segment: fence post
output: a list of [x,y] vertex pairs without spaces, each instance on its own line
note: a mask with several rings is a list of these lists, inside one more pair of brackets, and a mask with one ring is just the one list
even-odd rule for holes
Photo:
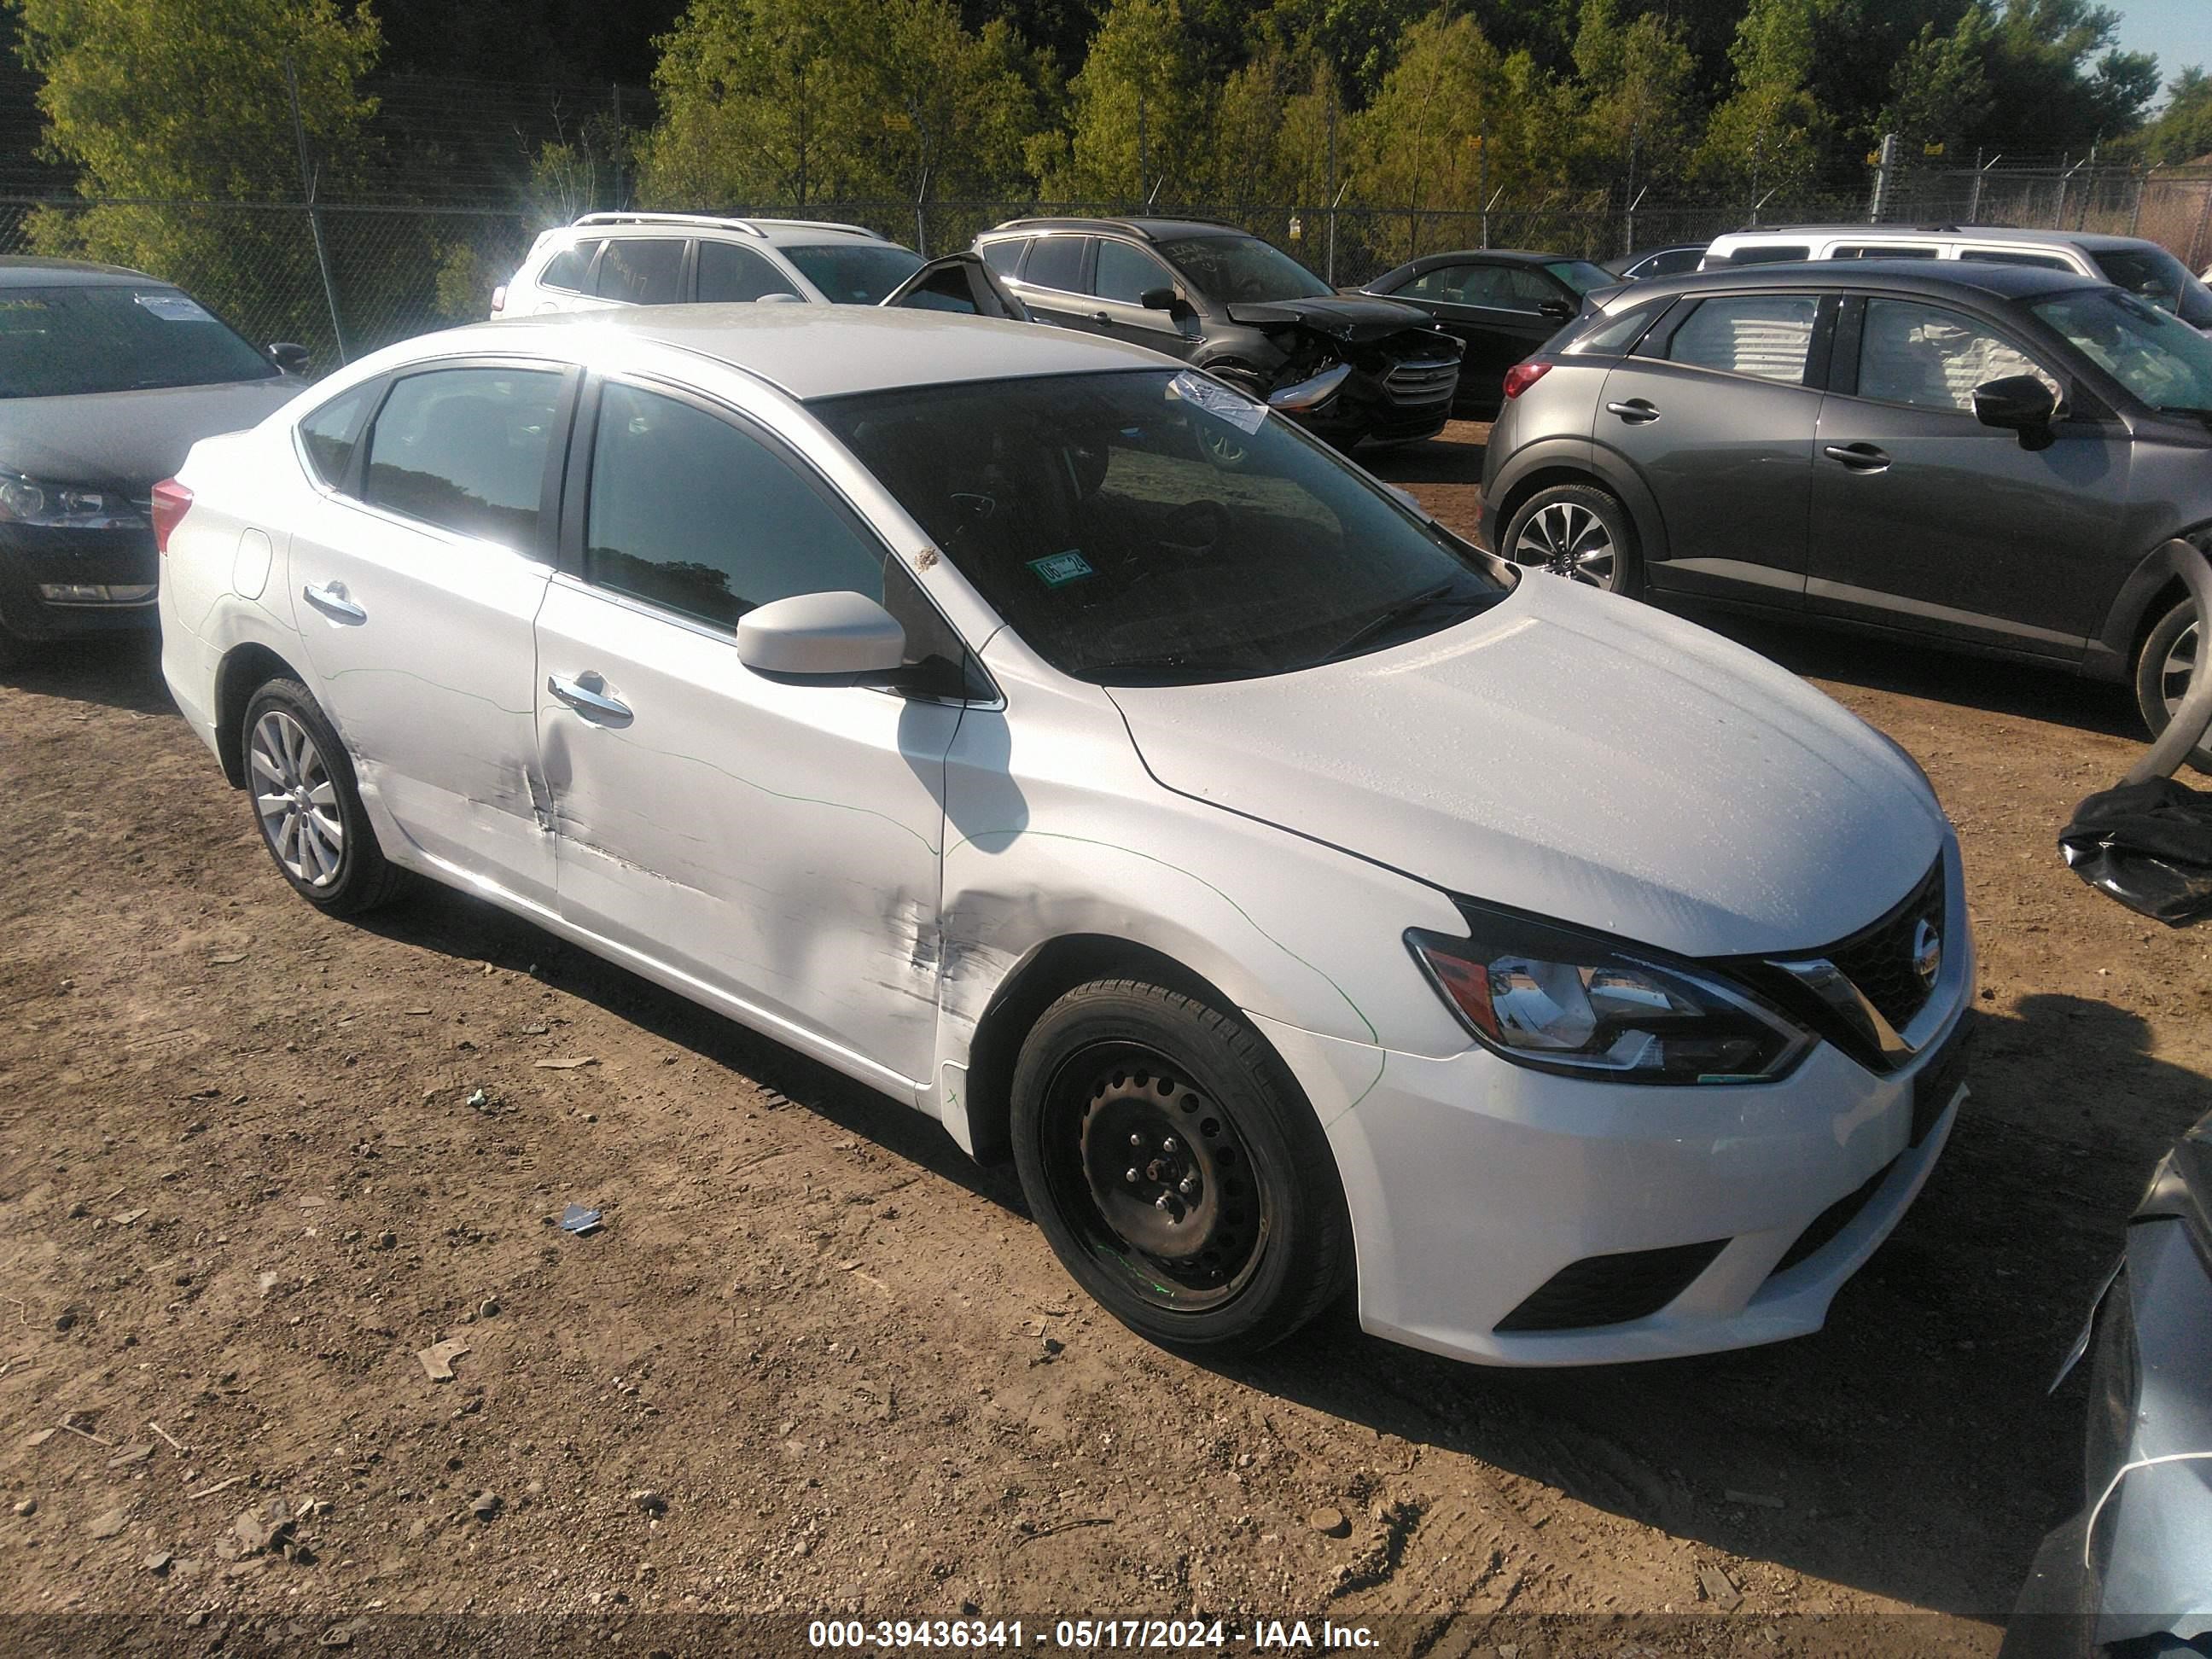
[[1893,131],[1883,134],[1880,142],[1875,176],[1869,214],[1869,223],[1880,223],[1885,219],[1891,204],[1899,147],[1899,135]]
[[330,264],[325,247],[319,212],[315,204],[315,189],[299,99],[295,64],[289,53],[284,59],[285,75],[297,149],[301,179],[312,239],[331,322],[336,349],[342,366],[349,357]]
[[623,152],[626,143],[622,113],[622,89],[618,82],[611,82],[611,118],[612,121],[611,155],[613,172],[613,204],[618,210],[628,206],[624,193],[623,175]]
[[2208,219],[2212,219],[2212,179],[2199,180],[2200,210],[2191,233],[2187,263],[2192,269],[2199,267],[2203,257],[2203,246]]
[[[2134,186],[2129,234],[2134,237],[2139,231],[2143,194],[2148,182],[2148,173],[2142,170],[2131,170]],[[2154,167],[2148,171],[2155,171]]]
[[1340,193],[1336,187],[1337,148],[1337,114],[1334,70],[1332,65],[1324,71],[1328,74],[1327,137],[1325,186],[1330,203],[1328,213],[1325,277],[1332,289],[1336,286],[1337,200]]

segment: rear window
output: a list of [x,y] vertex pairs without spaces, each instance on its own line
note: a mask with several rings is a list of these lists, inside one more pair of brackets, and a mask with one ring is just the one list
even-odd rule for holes
[[987,244],[981,251],[987,265],[995,273],[1002,276],[1013,275],[1022,254],[1028,246],[1028,239],[1014,238]]
[[2025,266],[2071,271],[2074,268],[2070,262],[2059,255],[2002,249],[1966,249],[1958,255],[1961,262]]
[[381,389],[381,382],[362,386],[324,404],[301,422],[299,430],[312,470],[325,484],[336,488],[343,484],[357,447],[362,421],[374,393]]
[[1020,279],[1030,284],[1072,292],[1080,291],[1082,259],[1087,238],[1073,235],[1040,237],[1032,243],[1029,257]]
[[0,288],[0,398],[64,396],[265,380],[278,374],[274,363],[179,289],[152,283],[143,285],[26,287]]
[[602,244],[599,238],[561,250],[549,261],[538,279],[538,286],[580,293],[584,289],[592,258]]
[[1634,307],[1610,319],[1601,317],[1563,348],[1571,355],[1620,356],[1630,351],[1667,302]]
[[1809,244],[1789,245],[1750,245],[1740,246],[1727,257],[1723,263],[1731,265],[1747,265],[1768,263],[1801,262],[1808,259],[1810,252]]
[[593,291],[598,297],[640,305],[675,304],[681,297],[681,276],[685,242],[681,237],[615,239],[609,242],[593,277]]
[[1587,294],[1594,289],[1616,284],[1619,279],[1607,270],[1591,262],[1571,259],[1547,262],[1544,269],[1578,295]]

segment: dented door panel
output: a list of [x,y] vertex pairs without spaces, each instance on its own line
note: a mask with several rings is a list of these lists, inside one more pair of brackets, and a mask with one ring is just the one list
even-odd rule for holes
[[[848,1054],[850,1069],[909,1099],[928,1068],[935,1043],[938,907],[945,758],[962,709],[852,685],[776,683],[744,668],[728,635],[562,577],[555,579],[539,619],[538,730],[558,848],[558,903],[563,920],[701,984],[762,1028]],[[556,678],[624,711],[617,714],[548,690]]]

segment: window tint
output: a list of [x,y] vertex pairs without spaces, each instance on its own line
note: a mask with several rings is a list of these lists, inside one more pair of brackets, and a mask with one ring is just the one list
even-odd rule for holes
[[823,496],[794,463],[739,427],[690,404],[623,384],[605,388],[594,441],[586,532],[586,578],[594,584],[726,628],[758,605],[801,593],[848,589],[882,600],[884,550]]
[[1135,306],[1146,290],[1172,286],[1172,279],[1163,265],[1139,249],[1110,239],[1098,239],[1092,292],[1099,297]]
[[1674,362],[1795,385],[1802,385],[1819,301],[1812,295],[1744,295],[1705,301],[1675,332],[1667,356]]
[[1646,261],[1639,269],[1639,275],[1649,277],[1692,271],[1697,269],[1704,255],[1703,247],[1686,247],[1662,252]]
[[562,250],[550,259],[538,276],[538,286],[580,293],[584,288],[592,258],[601,245],[600,239],[592,239]]
[[1029,258],[1020,278],[1029,284],[1079,293],[1083,250],[1090,239],[1078,235],[1040,237],[1032,243]]
[[770,293],[795,293],[793,284],[757,252],[727,243],[702,240],[697,246],[696,299],[700,303],[756,301]]
[[1734,265],[1805,261],[1809,257],[1809,245],[1752,245],[1737,247],[1724,263]]
[[371,427],[364,500],[419,520],[532,553],[537,550],[540,499],[562,377],[556,371],[459,368],[426,372],[397,381]]
[[1663,303],[1637,306],[1608,320],[1601,320],[1598,325],[1576,337],[1564,348],[1567,352],[1580,355],[1618,356],[1627,353],[1663,307]]
[[1586,294],[1595,289],[1616,284],[1619,279],[1603,267],[1585,260],[1568,259],[1547,262],[1544,269],[1578,295]]
[[617,239],[609,241],[594,276],[593,293],[599,297],[643,305],[675,303],[681,296],[680,278],[684,240],[675,237]]
[[1418,276],[1396,291],[1398,295],[1446,303],[1479,303],[1468,296],[1483,291],[1487,268],[1468,264],[1443,265]]
[[301,421],[299,429],[312,471],[325,483],[337,488],[344,483],[358,444],[362,419],[373,396],[381,390],[381,382],[356,388],[329,402]]
[[2057,255],[1999,249],[1968,249],[1961,252],[1958,257],[1963,262],[2019,265],[2065,270],[2074,270],[2070,262]]
[[1158,245],[1161,257],[1200,293],[1220,301],[1263,303],[1291,299],[1332,297],[1335,290],[1289,255],[1254,237],[1237,234],[1178,239]]
[[784,246],[780,252],[833,304],[877,305],[925,263],[911,250],[894,243],[856,240],[832,245]]
[[1972,414],[1973,388],[1988,381],[2030,374],[2049,386],[2055,399],[2061,395],[2057,382],[2017,348],[1958,313],[1914,302],[1870,298],[1867,303],[1861,338],[1857,395],[1877,400]]
[[1495,281],[1498,298],[1492,302],[1504,308],[1530,312],[1537,310],[1547,301],[1562,298],[1557,288],[1539,272],[1525,267],[1508,265],[1497,268]]
[[1014,238],[987,244],[981,250],[981,256],[993,271],[1002,276],[1012,275],[1019,263],[1020,256],[1028,246],[1028,239]]
[[1839,246],[1832,250],[1831,257],[1838,259],[1934,259],[1939,258],[1939,250],[1934,246],[1870,244]]

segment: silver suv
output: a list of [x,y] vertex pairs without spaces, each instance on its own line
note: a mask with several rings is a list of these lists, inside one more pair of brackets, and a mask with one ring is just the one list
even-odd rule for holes
[[832,222],[722,217],[672,213],[596,212],[541,234],[514,277],[495,291],[490,315],[495,319],[635,305],[714,301],[879,305],[925,264],[921,256],[862,226]]

